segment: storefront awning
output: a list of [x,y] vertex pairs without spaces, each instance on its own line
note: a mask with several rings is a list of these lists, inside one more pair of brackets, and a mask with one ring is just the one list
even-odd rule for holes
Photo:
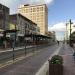
[[1,29],[0,28],[0,32],[3,32],[5,30]]

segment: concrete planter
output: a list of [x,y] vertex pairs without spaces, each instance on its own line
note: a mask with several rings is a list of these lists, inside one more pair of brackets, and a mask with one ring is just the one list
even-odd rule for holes
[[49,59],[49,75],[63,75],[63,58],[61,56],[57,55],[56,55],[52,57],[50,61]]
[[49,64],[49,75],[63,75],[63,65],[57,64]]

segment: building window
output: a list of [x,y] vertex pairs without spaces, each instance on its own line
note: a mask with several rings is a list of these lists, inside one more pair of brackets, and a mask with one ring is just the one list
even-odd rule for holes
[[28,13],[28,9],[24,10],[27,12],[25,13]]
[[30,12],[32,12],[32,8],[31,7]]
[[34,7],[33,10],[34,13],[36,11]]
[[41,6],[40,11],[43,11],[43,7],[42,8]]
[[39,11],[39,7],[37,7],[37,11]]

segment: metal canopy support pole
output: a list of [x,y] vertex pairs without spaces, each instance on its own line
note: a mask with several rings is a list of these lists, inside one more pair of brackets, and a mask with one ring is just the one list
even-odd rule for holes
[[[15,52],[14,48],[16,47],[16,40],[17,28],[16,27],[17,27],[15,23],[15,34],[15,35],[13,43],[13,62],[15,59]],[[17,15],[17,26],[18,24],[18,13]]]
[[36,48],[35,50],[37,51],[37,36],[35,36],[35,40]]
[[15,52],[14,48],[16,47],[16,32],[17,34],[16,28],[16,24],[15,26],[15,36],[13,42],[13,62],[15,59]]
[[35,40],[36,42],[35,37],[35,36],[36,35],[32,34],[33,40],[33,44],[34,48],[33,46],[34,50],[33,48],[33,54],[35,51],[35,47],[36,49],[35,43],[36,45]]
[[25,28],[25,36],[24,34],[25,38],[24,36],[25,46],[25,57],[26,55],[26,25]]
[[15,41],[13,41],[13,62],[15,58],[14,51],[14,47]]
[[26,38],[25,40],[25,56],[26,54]]

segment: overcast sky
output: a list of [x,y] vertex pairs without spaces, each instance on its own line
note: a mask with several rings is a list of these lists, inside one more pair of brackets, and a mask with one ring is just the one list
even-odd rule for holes
[[48,29],[51,31],[56,31],[57,37],[59,39],[64,38],[65,24],[67,20],[68,23],[69,19],[70,19],[74,20],[75,18],[75,0],[0,0],[0,4],[1,3],[9,7],[10,8],[10,12],[11,14],[17,12],[17,9],[20,4],[24,4],[28,3],[32,4],[36,4],[39,3],[37,4],[46,3],[48,7]]

